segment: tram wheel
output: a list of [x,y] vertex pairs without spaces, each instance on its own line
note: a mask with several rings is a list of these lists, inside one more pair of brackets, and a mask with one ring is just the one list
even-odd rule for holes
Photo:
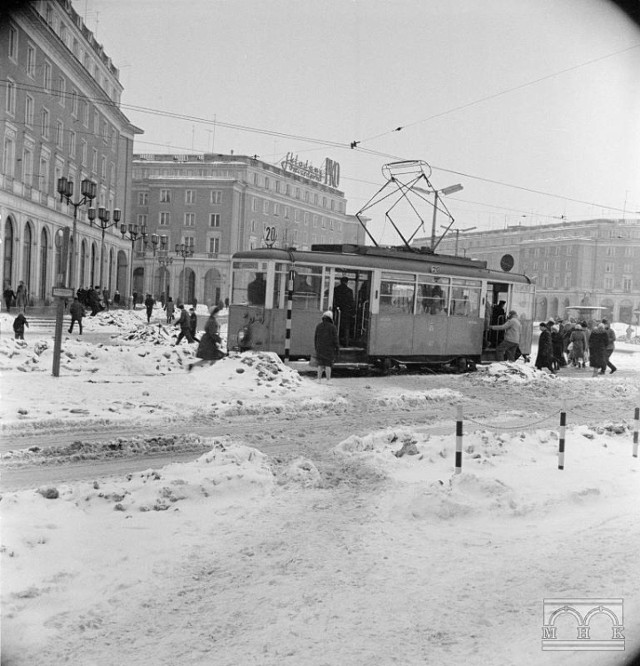
[[381,370],[383,375],[387,375],[391,369],[393,364],[390,358],[383,358],[381,361]]
[[456,360],[456,371],[459,373],[465,373],[467,370],[468,362],[466,358],[467,357],[461,357]]

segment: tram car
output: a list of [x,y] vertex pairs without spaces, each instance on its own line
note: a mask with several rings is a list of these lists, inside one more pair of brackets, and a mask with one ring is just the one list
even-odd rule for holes
[[[378,367],[385,370],[397,364],[425,366],[449,366],[458,371],[472,369],[475,364],[494,360],[502,332],[491,330],[489,325],[505,323],[503,311],[516,310],[522,323],[521,353],[530,354],[536,287],[527,276],[487,269],[486,262],[464,257],[441,255],[427,251],[351,245],[322,245],[308,250],[265,248],[239,252],[232,257],[228,335],[228,349],[269,351],[292,360],[307,359],[314,353],[314,333],[324,311],[331,310],[341,339],[335,367]],[[289,338],[287,342],[287,317],[290,302]]]

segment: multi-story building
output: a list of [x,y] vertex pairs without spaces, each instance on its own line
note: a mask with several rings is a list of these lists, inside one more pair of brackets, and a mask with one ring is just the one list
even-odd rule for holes
[[[139,293],[165,294],[186,302],[196,301],[211,304],[224,299],[228,293],[231,257],[234,252],[263,246],[309,248],[314,244],[329,243],[362,242],[365,234],[356,218],[345,214],[346,200],[339,188],[339,166],[327,158],[322,168],[316,168],[290,155],[280,164],[274,165],[250,156],[227,154],[204,154],[200,155],[135,155],[133,163],[133,221],[146,238],[137,241],[133,288]],[[184,251],[177,253],[176,244]]]
[[[95,182],[95,198],[85,203],[111,211],[121,210],[123,222],[129,214],[129,197],[134,134],[141,132],[130,123],[119,108],[122,90],[117,69],[68,0],[43,0],[32,3],[14,3],[15,9],[3,12],[0,27],[0,209],[2,229],[2,282],[14,288],[22,280],[35,304],[50,301],[53,287],[66,279],[67,285],[75,288],[97,285],[102,274],[103,287],[127,293],[130,279],[130,247],[114,225],[103,231],[97,216],[94,224],[88,219],[87,205],[73,206],[60,199],[58,184],[63,177],[73,184],[72,203],[82,201],[82,181],[89,180]],[[71,235],[67,270],[61,265],[60,229],[76,229]]]
[[[534,279],[537,286],[537,317],[542,320],[551,317],[576,315],[566,310],[570,306],[600,306],[604,308],[602,315],[626,323],[638,323],[640,312],[640,220],[618,219],[596,219],[578,222],[533,226],[512,226],[502,230],[456,233],[454,228],[439,244],[436,251],[445,254],[463,254],[468,257],[487,261],[489,267],[523,273]],[[431,245],[428,239],[416,239],[415,246]]]

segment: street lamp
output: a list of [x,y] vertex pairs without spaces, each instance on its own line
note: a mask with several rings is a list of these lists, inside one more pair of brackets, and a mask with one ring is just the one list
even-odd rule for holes
[[[455,256],[458,256],[458,252],[459,234],[469,231],[474,230],[478,227],[475,226],[466,228],[454,230],[456,234],[455,245]],[[443,225],[439,225],[444,229],[448,231],[449,227]],[[466,249],[465,251],[465,257],[466,255]]]
[[[104,290],[103,277],[104,256],[105,246],[105,233],[107,229],[118,224],[121,219],[121,210],[117,208],[113,210],[113,220],[110,219],[111,215],[110,211],[103,207],[99,207],[97,211],[98,223],[101,229],[101,250],[99,280],[100,288]],[[92,207],[88,209],[88,216],[92,224],[96,217],[96,209]]]
[[192,247],[187,246],[183,243],[175,245],[175,253],[183,258],[182,286],[182,301],[184,304],[185,297],[186,269],[186,258],[193,256],[194,252]]
[[431,250],[435,252],[436,240],[436,218],[438,207],[438,200],[440,196],[446,196],[462,190],[463,186],[461,184],[457,184],[433,191],[434,197],[434,205],[432,223],[431,246]]
[[77,220],[77,212],[79,207],[91,201],[96,197],[97,185],[94,181],[87,179],[81,180],[81,191],[82,197],[78,202],[74,202],[70,199],[73,195],[73,181],[61,176],[57,183],[57,191],[60,195],[60,200],[65,201],[67,205],[72,205],[74,209],[72,233],[71,240],[72,248],[71,261],[69,269],[69,273],[68,286],[75,292],[75,266],[76,244]]
[[158,253],[158,262],[160,267],[162,267],[162,288],[161,293],[164,294],[165,301],[168,295],[165,291],[166,275],[168,271],[167,266],[170,266],[173,262],[173,257],[169,256],[167,247],[168,245],[168,237],[165,235],[160,235],[160,249]]
[[[137,224],[128,223],[128,225],[122,224],[120,228],[123,240],[131,240],[130,273],[129,291],[133,294],[133,268],[134,246],[136,241],[140,238],[145,238],[147,234],[147,229],[146,225],[143,225],[139,228]],[[135,302],[133,302],[133,309],[135,309]]]

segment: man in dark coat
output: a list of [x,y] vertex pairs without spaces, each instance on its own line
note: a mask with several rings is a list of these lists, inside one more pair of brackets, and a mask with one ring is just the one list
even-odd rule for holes
[[540,326],[541,331],[538,346],[538,352],[535,363],[535,367],[538,369],[547,368],[552,374],[556,374],[554,367],[554,361],[553,346],[551,337],[551,333],[546,323],[542,322],[541,321]]
[[196,336],[197,326],[197,316],[195,311],[195,307],[191,307],[189,311],[190,331],[193,338],[195,342],[200,342]]
[[77,322],[78,323],[79,333],[81,336],[83,331],[82,320],[85,314],[85,311],[83,306],[76,295],[69,309],[71,317],[71,322],[68,331],[71,334],[73,331],[74,323]]
[[217,321],[216,314],[222,309],[221,306],[215,306],[211,311],[209,318],[206,323],[204,333],[201,338],[196,352],[196,356],[201,359],[188,365],[188,371],[191,371],[195,366],[207,363],[211,365],[226,355],[220,348],[221,340],[219,333],[219,325]]
[[16,296],[13,290],[9,284],[7,284],[3,292],[3,296],[5,303],[5,305],[7,312],[10,312],[11,306],[14,304]]
[[316,327],[314,338],[314,344],[317,363],[317,376],[319,382],[324,371],[328,383],[331,379],[331,372],[336,353],[339,349],[339,342],[337,329],[333,323],[333,312],[327,311],[322,314],[322,321]]
[[589,363],[593,369],[593,376],[600,374],[605,374],[607,359],[607,355],[606,348],[608,343],[608,339],[604,324],[599,323],[591,333],[589,340]]
[[190,327],[190,322],[189,317],[182,303],[178,304],[179,318],[175,325],[180,327],[180,332],[177,338],[175,345],[176,346],[180,343],[183,338],[186,338],[189,343],[193,343],[194,340],[191,334]]
[[601,321],[604,325],[607,336],[606,357],[606,366],[609,367],[611,374],[617,370],[617,367],[611,363],[610,358],[615,348],[615,344],[616,336],[615,331],[611,327],[609,322],[606,318]]
[[154,304],[155,306],[155,301],[151,294],[147,294],[144,303],[146,308],[147,322],[150,323],[151,317],[153,312]]
[[349,346],[351,326],[355,310],[355,304],[353,291],[348,285],[348,278],[344,275],[340,280],[340,284],[334,288],[333,303],[334,310],[340,310],[339,325],[340,326],[339,335],[340,343],[345,346]]

